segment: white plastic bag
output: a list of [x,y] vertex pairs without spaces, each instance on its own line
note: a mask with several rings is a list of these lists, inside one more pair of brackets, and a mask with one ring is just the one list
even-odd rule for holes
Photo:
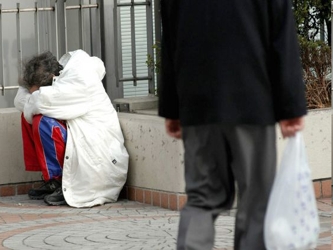
[[315,248],[318,238],[320,228],[317,208],[310,171],[306,158],[304,142],[301,134],[299,131],[295,137],[289,138],[283,154],[279,170],[275,179],[269,201],[265,220],[264,231],[265,245],[268,250],[306,250]]

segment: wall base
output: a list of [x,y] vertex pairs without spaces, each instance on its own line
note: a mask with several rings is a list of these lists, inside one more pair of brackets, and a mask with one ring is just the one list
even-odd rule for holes
[[148,189],[130,186],[125,186],[121,193],[120,198],[122,198],[143,203],[168,209],[173,210],[179,211],[185,204],[187,200],[186,194],[182,193],[164,192],[166,191]]
[[313,180],[314,186],[314,188],[316,199],[325,198],[331,198],[332,196],[332,179],[321,179],[319,180]]
[[[187,200],[186,194],[182,193],[164,192],[166,191],[148,189],[130,186],[126,185],[121,192],[119,199],[126,199],[143,203],[150,205],[164,208],[177,211],[181,210],[185,204]],[[43,182],[39,181],[40,182],[32,182],[0,185],[0,197],[9,196],[22,195],[27,194],[30,189],[39,187]],[[320,180],[314,180],[313,182],[316,199],[327,198],[332,198],[332,183],[331,179],[322,179]]]

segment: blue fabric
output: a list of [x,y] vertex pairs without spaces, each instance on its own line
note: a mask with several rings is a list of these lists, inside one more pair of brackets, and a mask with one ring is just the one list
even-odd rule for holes
[[57,178],[61,178],[62,174],[64,152],[64,148],[66,144],[67,138],[67,134],[66,125],[60,121],[46,116],[42,116],[40,120],[38,128],[40,140],[44,151],[44,158],[46,166],[50,179]]

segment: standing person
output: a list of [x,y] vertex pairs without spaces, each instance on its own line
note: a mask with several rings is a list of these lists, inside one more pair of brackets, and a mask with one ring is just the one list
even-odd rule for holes
[[14,102],[16,108],[23,112],[22,117],[22,130],[25,166],[27,171],[42,171],[45,183],[40,188],[29,190],[29,198],[34,199],[43,199],[48,205],[58,205],[67,204],[74,207],[88,207],[116,201],[126,179],[128,167],[128,154],[124,146],[124,140],[117,115],[101,81],[105,74],[105,68],[103,63],[98,57],[90,57],[85,51],[77,50],[66,54],[58,61],[49,51],[34,57],[26,63],[25,67],[22,87],[20,87]]
[[234,248],[238,250],[264,250],[263,226],[268,200],[276,171],[276,146],[275,123],[278,122],[284,137],[294,136],[296,132],[303,129],[303,117],[306,113],[306,104],[298,46],[290,0],[235,0],[231,1],[223,0],[161,0],[162,30],[162,80],[159,89],[159,115],[166,118],[166,131],[171,137],[183,139],[185,151],[185,174],[187,203],[181,212],[177,245],[177,250],[211,250],[214,243],[214,222],[221,211],[231,208],[235,194],[235,182],[237,183],[239,199],[236,218]]

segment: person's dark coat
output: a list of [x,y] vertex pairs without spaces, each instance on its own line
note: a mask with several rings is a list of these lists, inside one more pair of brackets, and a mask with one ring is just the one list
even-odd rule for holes
[[280,120],[303,116],[306,112],[306,105],[303,80],[293,14],[290,0],[206,0],[161,0],[162,26],[162,58],[161,83],[158,87],[159,103],[159,115],[166,118],[175,119],[180,119],[182,126],[221,122],[231,124],[255,124],[264,125],[273,124]]

